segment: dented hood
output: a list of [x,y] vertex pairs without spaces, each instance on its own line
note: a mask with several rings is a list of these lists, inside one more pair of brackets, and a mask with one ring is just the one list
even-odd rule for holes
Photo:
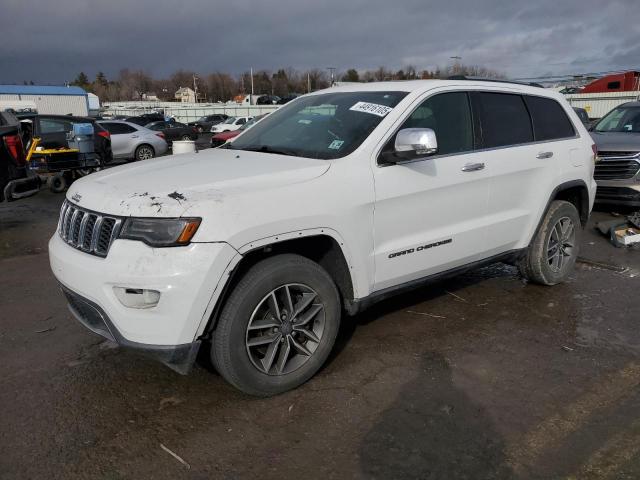
[[212,149],[196,153],[152,159],[108,169],[85,177],[73,183],[67,193],[67,198],[81,207],[103,213],[121,216],[178,217],[188,210],[201,210],[208,202],[223,203],[226,197],[308,181],[325,173],[330,167],[329,161],[262,153],[223,149]]

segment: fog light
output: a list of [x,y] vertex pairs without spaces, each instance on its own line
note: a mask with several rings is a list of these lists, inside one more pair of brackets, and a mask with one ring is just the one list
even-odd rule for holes
[[119,301],[125,306],[131,308],[143,309],[155,307],[158,303],[160,298],[160,292],[155,290],[121,287],[113,287],[114,292]]

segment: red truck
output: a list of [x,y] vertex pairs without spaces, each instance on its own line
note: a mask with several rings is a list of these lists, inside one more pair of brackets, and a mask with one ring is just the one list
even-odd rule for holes
[[624,73],[614,74],[605,76],[590,83],[583,88],[579,93],[597,93],[612,92],[635,91],[640,91],[640,72],[634,71],[629,71]]

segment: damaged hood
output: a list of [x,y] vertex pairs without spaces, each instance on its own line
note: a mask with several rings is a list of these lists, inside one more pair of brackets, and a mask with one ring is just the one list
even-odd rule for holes
[[308,181],[324,174],[330,167],[331,163],[326,161],[264,153],[222,149],[211,149],[198,153],[152,159],[108,169],[85,177],[73,183],[67,193],[67,199],[81,207],[103,213],[120,216],[181,217],[189,209],[189,216],[206,210],[213,204],[222,205],[227,198]]

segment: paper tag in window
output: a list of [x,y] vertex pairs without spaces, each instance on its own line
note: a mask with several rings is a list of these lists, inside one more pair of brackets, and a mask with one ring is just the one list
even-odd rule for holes
[[329,146],[328,147],[329,149],[333,149],[338,150],[341,148],[344,143],[344,141],[340,140],[333,140]]
[[386,106],[372,103],[362,102],[358,102],[348,110],[361,112],[368,113],[382,117],[386,116],[393,108]]

